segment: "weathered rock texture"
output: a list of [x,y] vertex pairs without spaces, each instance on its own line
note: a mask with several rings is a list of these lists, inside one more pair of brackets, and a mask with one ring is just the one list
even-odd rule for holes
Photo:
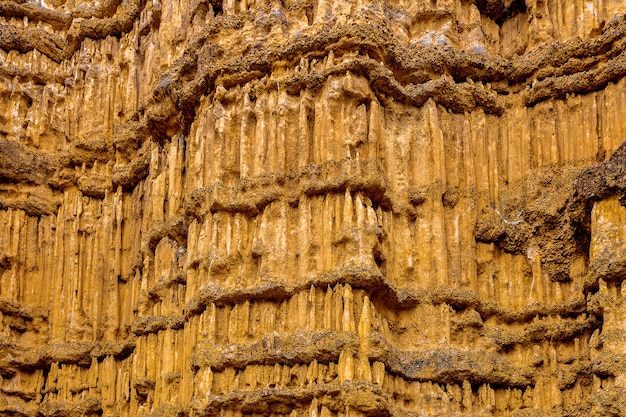
[[626,144],[626,35],[626,3],[620,0],[282,0],[108,0],[100,2],[0,0],[0,415],[28,416],[538,416],[626,416]]

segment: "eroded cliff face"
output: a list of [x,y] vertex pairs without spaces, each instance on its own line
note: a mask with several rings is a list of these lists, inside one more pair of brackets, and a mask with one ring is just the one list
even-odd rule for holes
[[21,416],[452,416],[626,416],[626,207],[626,117],[626,4],[619,0],[434,0],[428,1],[342,0],[134,0],[94,2],[1,0],[0,15],[0,414]]

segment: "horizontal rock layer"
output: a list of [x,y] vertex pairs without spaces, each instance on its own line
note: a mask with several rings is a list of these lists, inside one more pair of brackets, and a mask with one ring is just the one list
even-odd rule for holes
[[0,414],[23,416],[462,416],[618,416],[626,414],[625,333],[626,219],[625,196],[626,6],[619,0],[570,1],[500,0],[460,1],[211,0],[99,2],[1,0],[0,5],[0,297]]

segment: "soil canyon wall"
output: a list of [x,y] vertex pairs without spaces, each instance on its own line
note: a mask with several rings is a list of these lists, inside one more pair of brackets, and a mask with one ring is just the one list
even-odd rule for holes
[[626,416],[626,138],[626,3],[620,0],[237,0],[0,0],[0,416],[288,416],[292,417],[429,416]]

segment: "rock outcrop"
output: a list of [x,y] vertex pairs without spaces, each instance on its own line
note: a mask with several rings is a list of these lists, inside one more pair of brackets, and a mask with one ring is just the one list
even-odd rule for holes
[[620,0],[180,0],[108,0],[101,2],[0,0],[0,414],[10,416],[556,416],[626,416],[626,138],[626,4]]

